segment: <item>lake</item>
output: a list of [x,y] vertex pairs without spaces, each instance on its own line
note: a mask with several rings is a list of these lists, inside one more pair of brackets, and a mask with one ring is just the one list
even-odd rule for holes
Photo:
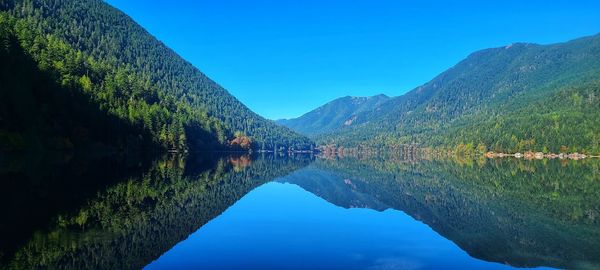
[[600,161],[489,159],[408,160],[393,156],[326,158],[309,155],[227,155],[208,154],[200,156],[127,157],[35,156],[0,156],[0,207],[3,217],[0,221],[0,269],[284,269],[491,269],[536,268],[600,269]]

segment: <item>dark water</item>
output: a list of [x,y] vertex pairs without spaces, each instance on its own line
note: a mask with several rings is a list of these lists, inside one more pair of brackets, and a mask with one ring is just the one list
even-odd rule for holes
[[0,157],[0,269],[379,269],[506,269],[517,267],[600,269],[600,162],[596,160],[571,161],[477,160],[419,161],[390,158],[368,158],[321,159],[308,156],[224,156],[214,155],[195,157],[166,156],[158,159],[122,157],[95,158],[57,155],[52,157],[20,156]]

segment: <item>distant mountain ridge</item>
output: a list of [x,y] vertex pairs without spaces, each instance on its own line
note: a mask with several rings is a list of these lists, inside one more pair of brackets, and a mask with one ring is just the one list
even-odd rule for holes
[[[387,148],[410,144],[449,148],[459,147],[469,151],[478,146],[483,150],[506,151],[511,152],[532,150],[537,151],[579,151],[600,153],[600,34],[557,44],[545,45],[517,43],[502,47],[482,50],[473,53],[453,67],[440,74],[427,83],[400,96],[391,98],[371,109],[356,114],[351,125],[313,136],[318,143],[350,147],[362,146],[381,148]],[[299,129],[300,133],[311,134]]]
[[358,114],[371,111],[390,99],[388,96],[381,94],[376,96],[366,97],[354,97],[348,96],[336,99],[316,109],[297,118],[291,119],[285,119],[277,120],[276,122],[300,133],[309,136],[313,136],[338,130],[345,126],[351,126]]

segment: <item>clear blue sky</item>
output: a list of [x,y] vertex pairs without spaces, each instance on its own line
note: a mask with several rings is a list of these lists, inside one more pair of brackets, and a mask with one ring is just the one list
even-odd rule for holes
[[306,0],[302,1],[268,0],[239,1],[157,0],[106,0],[111,4],[128,14],[151,33],[228,90],[250,108],[264,117],[272,119],[296,117],[338,97],[349,95],[366,96],[382,93],[392,96],[400,95],[424,83],[476,50],[501,46],[515,42],[554,43],[600,32],[600,1],[540,1],[399,1]]

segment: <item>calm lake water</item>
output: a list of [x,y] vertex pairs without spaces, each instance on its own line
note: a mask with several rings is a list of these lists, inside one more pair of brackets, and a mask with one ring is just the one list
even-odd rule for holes
[[154,159],[124,157],[90,158],[71,156],[40,157],[36,156],[0,157],[0,269],[278,269],[491,269],[536,268],[600,269],[600,160],[570,161],[551,160],[537,161],[513,160],[405,160],[391,157],[322,159],[309,156],[211,156],[185,157],[170,156]]

